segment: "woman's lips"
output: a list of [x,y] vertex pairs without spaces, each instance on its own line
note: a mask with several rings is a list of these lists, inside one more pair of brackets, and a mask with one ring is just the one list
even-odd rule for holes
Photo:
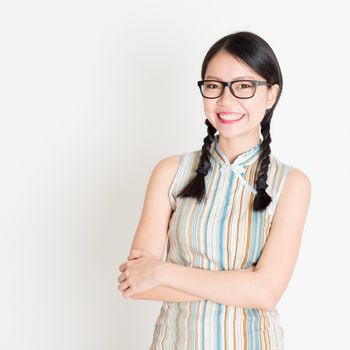
[[219,120],[222,124],[236,124],[240,122],[245,116],[245,114],[243,114],[243,115],[240,119],[236,120],[225,120],[220,117],[218,113],[217,116]]

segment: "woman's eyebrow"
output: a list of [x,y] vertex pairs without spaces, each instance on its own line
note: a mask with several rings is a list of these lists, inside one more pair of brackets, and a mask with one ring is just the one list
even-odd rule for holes
[[[248,79],[255,79],[255,77],[250,76],[246,75],[248,76],[240,76],[233,79],[230,80]],[[205,79],[214,79],[218,80],[223,81],[222,79],[214,76],[209,75],[205,77],[207,78]]]

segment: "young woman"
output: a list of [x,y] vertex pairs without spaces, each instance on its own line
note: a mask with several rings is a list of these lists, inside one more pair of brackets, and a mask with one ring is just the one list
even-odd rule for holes
[[[156,300],[164,301],[154,328],[151,349],[237,349],[283,349],[284,332],[279,322],[279,314],[275,307],[287,287],[296,263],[311,195],[310,179],[300,170],[282,161],[271,152],[270,126],[273,113],[282,92],[283,82],[279,64],[271,47],[258,35],[245,31],[231,34],[220,39],[210,48],[203,61],[199,86],[206,116],[207,135],[201,149],[166,158],[160,161],[153,170],[147,190],[143,211],[127,261],[120,265],[119,288],[125,298]],[[166,260],[161,259],[167,242]]]

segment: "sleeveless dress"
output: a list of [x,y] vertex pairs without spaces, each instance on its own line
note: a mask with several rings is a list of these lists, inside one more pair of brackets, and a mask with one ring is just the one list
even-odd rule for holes
[[[181,265],[210,270],[224,270],[245,269],[258,261],[262,250],[267,239],[276,207],[286,176],[292,167],[278,159],[271,152],[267,182],[268,186],[266,190],[273,200],[263,211],[253,212],[252,205],[256,191],[254,187],[254,181],[259,156],[262,151],[261,146],[262,140],[252,148],[237,157],[231,165],[218,145],[219,135],[217,134],[211,146],[210,156],[211,168],[205,177],[206,195],[203,203],[199,203],[193,198],[176,198],[176,196],[191,178],[195,176],[202,150],[182,153],[177,171],[169,189],[168,195],[173,211],[169,224],[168,233],[166,261]],[[262,349],[267,350],[283,349],[284,332],[279,322],[279,315],[277,309],[270,311],[264,309],[239,307],[217,303],[209,300],[200,300],[185,302],[163,302],[153,333],[153,339],[149,350],[243,350],[247,349],[258,350]]]

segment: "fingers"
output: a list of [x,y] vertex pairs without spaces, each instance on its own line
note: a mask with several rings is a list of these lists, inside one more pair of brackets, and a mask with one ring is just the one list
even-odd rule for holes
[[121,291],[125,291],[129,286],[127,281],[126,280],[125,269],[126,271],[127,266],[131,266],[136,262],[132,262],[129,260],[134,260],[143,257],[154,257],[152,253],[147,250],[143,249],[132,249],[128,257],[127,258],[128,260],[119,266],[119,271],[123,272],[122,273],[118,278],[119,285],[118,288]]
[[119,271],[124,272],[127,266],[132,266],[133,262],[125,261],[127,262],[125,262],[119,266]]
[[119,266],[119,271],[124,272],[127,266],[131,266],[136,262],[131,261],[131,260],[135,260],[137,259],[132,259],[125,262]]
[[125,274],[122,273],[118,278],[118,282],[121,282],[125,280],[126,278]]
[[126,282],[124,282],[122,283],[118,286],[119,291],[120,290],[121,291],[125,291],[129,286],[130,285]]

